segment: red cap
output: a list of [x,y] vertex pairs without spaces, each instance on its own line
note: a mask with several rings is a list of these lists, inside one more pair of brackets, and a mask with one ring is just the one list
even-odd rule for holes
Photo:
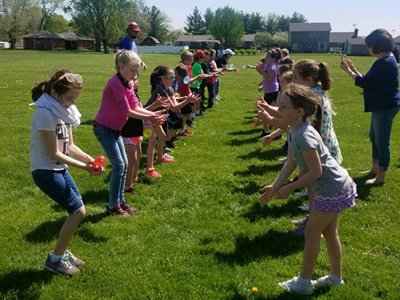
[[195,54],[195,56],[201,58],[202,57],[206,57],[205,52],[202,50],[197,50]]
[[140,32],[141,31],[138,24],[135,22],[130,22],[128,26],[128,29],[132,30],[136,32]]

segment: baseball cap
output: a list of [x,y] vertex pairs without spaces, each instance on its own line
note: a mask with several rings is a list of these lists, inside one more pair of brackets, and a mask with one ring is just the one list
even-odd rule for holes
[[140,32],[142,30],[138,27],[140,26],[135,22],[130,22],[128,26],[128,29],[132,30],[136,32]]
[[204,51],[202,50],[197,50],[195,54],[196,57],[201,57],[199,58],[204,57],[206,56]]
[[225,49],[224,52],[224,54],[231,55],[235,55],[235,54],[232,50],[228,48],[229,49]]

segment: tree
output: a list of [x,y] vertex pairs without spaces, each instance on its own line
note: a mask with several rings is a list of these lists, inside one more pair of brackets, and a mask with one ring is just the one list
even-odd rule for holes
[[167,26],[167,24],[166,24],[168,20],[165,14],[160,11],[157,7],[153,6],[152,5],[151,9],[148,21],[149,21],[150,27],[148,34],[150,36],[157,38],[161,43],[164,42],[168,31]]
[[59,33],[66,32],[72,32],[74,29],[70,24],[64,17],[64,16],[56,14],[53,14],[49,19],[44,30],[51,32]]
[[53,15],[58,8],[61,8],[64,2],[63,0],[40,0],[37,2],[39,2],[41,10],[42,15],[40,19],[39,26],[39,30],[44,30],[46,27],[49,20]]
[[305,17],[305,16],[300,13],[296,12],[293,12],[292,16],[290,18],[290,22],[293,23],[306,23],[308,21]]
[[282,48],[286,48],[289,46],[288,41],[288,33],[286,32],[279,32],[275,34],[272,39],[272,46],[274,46]]
[[211,8],[207,8],[204,14],[204,19],[207,32],[208,32],[211,25],[212,21],[214,17],[215,16],[213,10],[212,12]]
[[267,32],[258,32],[260,33],[256,33],[254,41],[255,46],[258,48],[264,49],[270,48],[273,44],[274,43],[273,39],[273,35]]
[[225,8],[218,8],[215,12],[215,16],[212,21],[210,29],[210,33],[217,39],[221,40],[225,40],[225,44],[229,47],[235,47],[236,45],[241,43],[241,39],[244,33],[243,20],[241,14],[228,6],[223,7]]
[[178,37],[184,34],[184,31],[181,29],[175,29],[168,31],[168,32],[165,38],[165,41],[170,42],[173,44],[175,44]]
[[187,16],[187,19],[185,23],[187,26],[183,29],[187,32],[196,35],[206,34],[207,32],[206,23],[203,19],[202,15],[201,14],[196,6],[193,11],[192,15]]
[[75,24],[77,24],[78,28],[82,26],[86,30],[90,29],[95,37],[95,47],[96,51],[101,51],[101,45],[102,43],[104,54],[109,52],[109,43],[116,44],[121,33],[120,25],[121,23],[121,17],[126,17],[126,12],[133,6],[126,0],[72,0],[73,10],[73,19]]
[[10,48],[15,50],[15,44],[18,37],[27,32],[29,32],[29,21],[33,18],[30,18],[29,13],[33,6],[33,2],[30,0],[2,0],[0,3],[0,34],[6,37],[10,43]]

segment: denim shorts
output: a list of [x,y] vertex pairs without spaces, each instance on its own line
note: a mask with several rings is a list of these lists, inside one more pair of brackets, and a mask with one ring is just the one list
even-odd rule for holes
[[32,176],[35,183],[43,192],[60,205],[71,215],[77,213],[84,205],[82,199],[78,189],[72,177],[67,169],[59,171],[49,170],[36,170],[32,172]]

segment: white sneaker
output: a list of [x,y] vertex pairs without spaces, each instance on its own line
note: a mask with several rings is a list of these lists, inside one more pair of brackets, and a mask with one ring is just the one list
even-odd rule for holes
[[311,281],[308,282],[308,284],[300,283],[297,276],[287,281],[278,283],[279,286],[285,289],[290,292],[294,292],[296,293],[309,295],[313,293],[312,284],[311,286]]
[[312,280],[311,282],[312,286],[317,287],[327,287],[336,286],[340,286],[344,285],[344,282],[341,278],[339,282],[339,280],[335,278],[333,278],[329,275],[327,275],[316,280]]

